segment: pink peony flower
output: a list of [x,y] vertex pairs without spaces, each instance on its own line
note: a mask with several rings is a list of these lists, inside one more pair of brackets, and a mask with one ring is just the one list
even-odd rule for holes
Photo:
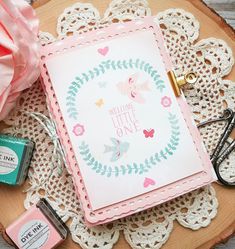
[[39,75],[39,44],[37,36],[38,32],[39,22],[32,7],[22,0],[4,0],[0,2],[0,76],[0,120],[4,119],[14,106],[17,99],[22,91],[32,85],[37,79]]
[[83,135],[85,131],[84,126],[80,124],[76,124],[73,128],[73,132],[75,135],[76,136],[82,136]]
[[172,103],[171,98],[166,96],[164,96],[163,98],[162,96],[161,103],[163,107],[170,107]]

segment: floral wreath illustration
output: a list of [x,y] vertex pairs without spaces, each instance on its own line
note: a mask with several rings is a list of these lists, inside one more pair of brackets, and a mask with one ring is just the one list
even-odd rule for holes
[[[113,176],[117,177],[121,175],[140,174],[147,173],[151,168],[159,163],[163,160],[167,160],[169,156],[172,156],[176,150],[179,143],[180,129],[176,115],[169,112],[168,115],[168,120],[170,124],[171,131],[170,138],[165,147],[158,152],[146,159],[141,163],[133,163],[124,165],[116,166],[108,166],[103,164],[96,160],[89,148],[89,145],[84,141],[82,141],[79,147],[79,151],[82,158],[91,169],[97,173],[103,176],[109,177]],[[75,106],[76,106],[76,98],[80,88],[86,83],[94,78],[104,74],[110,70],[137,69],[143,71],[149,75],[152,79],[157,89],[162,93],[165,87],[164,81],[160,79],[160,75],[158,74],[156,69],[148,63],[139,59],[133,60],[131,59],[127,60],[107,60],[102,62],[97,66],[85,73],[81,73],[81,76],[75,77],[75,81],[72,82],[67,92],[66,103],[68,116],[72,119],[77,120],[78,116],[78,111]],[[164,102],[167,97],[163,97],[162,100]],[[160,103],[164,106],[162,101],[162,103]]]

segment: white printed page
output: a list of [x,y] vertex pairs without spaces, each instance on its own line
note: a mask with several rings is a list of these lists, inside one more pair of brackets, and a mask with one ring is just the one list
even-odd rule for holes
[[93,210],[102,208],[162,187],[202,171],[201,161],[189,131],[170,85],[153,32],[149,31],[138,31],[122,37],[118,37],[74,50],[49,58],[46,63],[50,77],[65,123],[83,179],[88,196]]

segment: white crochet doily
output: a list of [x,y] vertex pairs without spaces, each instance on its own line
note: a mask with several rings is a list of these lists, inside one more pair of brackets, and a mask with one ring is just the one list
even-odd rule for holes
[[[123,231],[125,238],[132,248],[160,248],[167,240],[173,228],[173,221],[177,220],[182,226],[195,230],[209,225],[211,220],[216,216],[218,204],[213,186],[205,187],[153,208],[120,220],[108,225],[103,225],[88,229],[83,222],[83,217],[79,201],[75,194],[71,178],[65,168],[62,173],[54,157],[54,145],[51,138],[44,129],[29,113],[38,112],[48,116],[45,96],[38,82],[34,86],[23,94],[14,110],[6,122],[10,127],[5,130],[6,133],[27,137],[35,141],[36,147],[29,174],[29,185],[26,189],[25,209],[27,209],[41,197],[47,198],[63,220],[67,221],[73,240],[83,248],[100,248],[105,249],[112,248],[119,238],[119,232]],[[224,41],[212,38],[207,39],[196,42],[199,34],[199,24],[193,15],[181,9],[170,9],[157,15],[165,38],[166,44],[178,74],[194,70],[199,76],[199,81],[191,88],[185,88],[184,92],[194,115],[195,120],[199,122],[220,116],[225,102],[229,108],[235,109],[235,83],[221,79],[230,72],[233,64],[233,59],[231,50]],[[90,4],[84,4],[78,3],[66,9],[58,19],[57,30],[59,38],[78,32],[83,32],[105,26],[109,23],[128,20],[151,14],[147,1],[143,0],[114,0],[101,18],[99,12]],[[208,150],[211,153],[223,131],[224,123],[215,123],[201,129],[201,133]],[[222,173],[226,179],[234,180],[235,176],[234,168],[235,160],[234,152],[222,166]],[[49,43],[55,39],[50,33],[41,33],[40,37],[43,44]]]

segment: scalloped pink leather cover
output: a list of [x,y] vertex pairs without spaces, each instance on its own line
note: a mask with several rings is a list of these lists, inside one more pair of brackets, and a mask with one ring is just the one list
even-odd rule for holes
[[[97,45],[104,41],[107,41],[126,36],[142,31],[151,31],[154,36],[167,72],[172,69],[171,61],[165,49],[163,37],[161,31],[152,18],[145,18],[136,21],[132,21],[124,24],[113,24],[108,27],[81,35],[72,36],[60,41],[57,41],[42,48],[41,53],[41,69],[42,83],[46,93],[48,102],[48,107],[56,124],[58,134],[61,143],[65,151],[68,171],[71,173],[77,193],[81,201],[87,224],[91,226],[108,222],[140,211],[154,206],[210,183],[216,179],[210,160],[201,139],[197,128],[193,120],[189,109],[183,94],[176,100],[179,107],[186,126],[189,132],[199,158],[201,170],[196,173],[169,183],[159,187],[150,186],[150,190],[138,195],[127,198],[121,201],[99,208],[93,208],[93,203],[88,193],[79,165],[76,150],[72,145],[67,126],[59,106],[63,104],[58,99],[57,92],[55,91],[51,77],[55,72],[48,70],[47,64],[50,59],[60,55],[65,55],[78,49]],[[132,91],[128,99],[135,98],[135,105],[141,104],[144,100],[143,96],[139,93]],[[155,185],[156,181],[146,176],[143,184],[143,188],[149,187],[149,185]],[[153,130],[142,130],[146,138],[151,139],[155,135]],[[108,47],[101,46],[97,53],[105,57],[108,52]],[[76,135],[83,135],[84,127],[81,125],[72,131]],[[162,98],[162,104],[166,109],[171,103],[166,96]],[[146,72],[150,72],[154,75],[153,69],[146,65]],[[99,99],[96,105],[99,107],[103,105],[103,99]],[[118,160],[113,153],[112,161]],[[105,170],[108,166],[103,166],[103,173],[106,174]],[[124,91],[124,95],[128,98],[128,93]],[[133,170],[130,165],[129,172]],[[63,88],[69,87],[64,84]],[[104,83],[100,82],[102,88]],[[184,161],[183,155],[182,153],[182,161]],[[88,162],[92,165],[92,160]],[[107,69],[110,65],[106,64]],[[187,147],[184,152],[187,153]],[[120,152],[117,156],[121,156]],[[124,168],[123,174],[126,172]],[[107,174],[111,175],[111,171]],[[115,196],[115,193],[110,194]],[[148,160],[146,164],[148,167]]]

